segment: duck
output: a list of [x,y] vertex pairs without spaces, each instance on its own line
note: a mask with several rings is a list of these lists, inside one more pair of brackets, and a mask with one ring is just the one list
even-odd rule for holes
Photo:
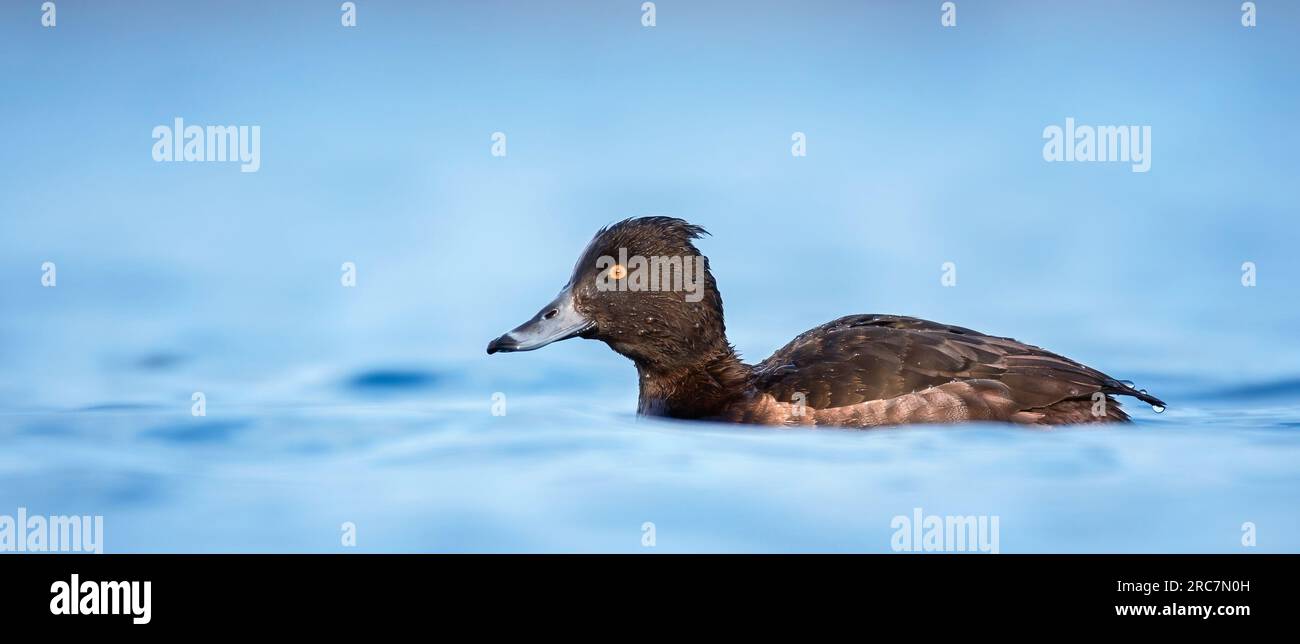
[[806,331],[756,365],[745,363],[727,338],[722,300],[707,260],[694,243],[709,234],[704,228],[675,217],[651,216],[626,219],[601,228],[583,250],[567,282],[556,297],[529,320],[489,342],[487,354],[531,351],[571,338],[598,340],[634,363],[639,379],[638,416],[794,427],[876,428],[907,425],[996,422],[1035,426],[1131,422],[1116,396],[1133,397],[1162,412],[1166,404],[1154,395],[1073,360],[1011,338],[988,335],[967,328],[899,315],[877,314],[848,315]]

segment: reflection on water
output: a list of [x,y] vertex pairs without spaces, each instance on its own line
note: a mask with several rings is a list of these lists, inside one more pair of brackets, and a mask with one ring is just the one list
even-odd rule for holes
[[[1258,552],[1300,549],[1300,433],[1300,398],[1277,395],[1259,406],[1254,391],[1205,401],[1171,399],[1172,409],[1158,416],[1138,404],[1134,426],[1037,431],[997,425],[871,431],[784,430],[635,419],[624,383],[585,382],[592,391],[535,389],[510,398],[507,415],[495,416],[469,373],[436,378],[428,371],[385,367],[320,378],[300,392],[302,403],[246,402],[228,410],[215,396],[205,417],[191,417],[187,404],[98,403],[64,411],[14,409],[0,417],[0,507],[47,514],[104,514],[106,551],[311,551],[315,552],[456,551],[641,551],[642,525],[654,522],[657,551],[890,551],[891,517],[913,513],[1000,516],[1001,552],[1241,552],[1241,525],[1249,521],[1258,527]],[[357,524],[358,546],[344,549],[339,534],[344,521]],[[1179,391],[1177,381],[1149,377],[1142,383],[1163,393]],[[328,383],[347,382],[343,395]]]

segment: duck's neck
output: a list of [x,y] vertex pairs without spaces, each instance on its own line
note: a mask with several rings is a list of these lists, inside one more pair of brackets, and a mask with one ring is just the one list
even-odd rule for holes
[[741,361],[731,346],[724,341],[720,346],[687,363],[669,367],[653,367],[637,362],[640,395],[638,413],[643,415],[660,416],[689,419],[709,417],[719,414],[731,403],[746,393],[753,369]]

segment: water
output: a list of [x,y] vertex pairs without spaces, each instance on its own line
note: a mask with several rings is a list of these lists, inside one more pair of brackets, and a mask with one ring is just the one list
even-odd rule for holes
[[[220,11],[160,2],[121,7],[60,1],[60,26],[42,31],[28,6],[0,7],[0,73],[6,84],[0,238],[0,513],[104,515],[106,552],[889,552],[895,515],[997,515],[1002,552],[1294,552],[1300,549],[1300,374],[1295,156],[1299,76],[1290,38],[1300,7],[1275,6],[1249,31],[1221,8],[1179,2],[962,5],[957,30],[939,31],[936,5],[662,3],[655,30],[640,27],[635,3],[579,2],[561,11],[492,3],[362,3],[357,30],[342,32],[331,7],[310,3],[224,2]],[[636,420],[633,368],[597,343],[573,340],[527,354],[485,356],[485,342],[531,316],[560,289],[579,251],[599,225],[640,213],[680,215],[713,231],[704,242],[726,303],[729,336],[747,358],[758,361],[803,330],[847,313],[911,314],[1026,340],[1132,381],[1170,403],[1164,414],[1133,403],[1134,425],[1041,431],[995,425],[870,431],[797,431]],[[188,122],[261,125],[263,158],[257,174],[226,164],[154,164],[150,129],[180,116]],[[1041,130],[1064,120],[1153,126],[1152,169],[1042,162]],[[791,131],[808,134],[808,158],[789,157]],[[509,133],[509,157],[489,156],[492,132]],[[339,285],[342,262],[358,266],[357,287]],[[57,287],[41,287],[42,263],[57,264]],[[939,284],[945,262],[957,265],[957,287]],[[1255,287],[1241,285],[1244,261],[1259,268]],[[1253,523],[1258,546],[1242,546],[1242,524]],[[356,526],[356,548],[340,545],[346,523]],[[191,416],[196,391],[205,395],[206,416]],[[493,394],[505,394],[506,415],[492,415]],[[655,547],[642,546],[645,523],[654,523]]]
[[[888,552],[892,518],[920,506],[927,514],[998,515],[1001,552],[1238,552],[1243,522],[1258,525],[1260,551],[1293,551],[1300,545],[1299,386],[1277,383],[1209,400],[1201,387],[1146,375],[1142,381],[1171,399],[1171,409],[1160,417],[1138,404],[1135,426],[1038,431],[999,425],[871,431],[784,430],[635,419],[629,369],[610,353],[607,368],[555,370],[536,382],[516,377],[494,383],[508,394],[505,417],[491,415],[490,368],[464,365],[432,370],[385,368],[267,375],[247,381],[249,390],[267,392],[265,399],[226,400],[225,386],[208,387],[207,417],[191,417],[188,397],[119,400],[64,408],[26,409],[12,402],[1,419],[0,507],[26,506],[30,512],[105,515],[108,552],[535,552],[641,552],[642,524],[654,522],[657,552]],[[205,358],[148,359],[105,369],[114,386],[141,392],[165,382],[202,381]],[[340,546],[343,523],[357,525],[357,548]]]

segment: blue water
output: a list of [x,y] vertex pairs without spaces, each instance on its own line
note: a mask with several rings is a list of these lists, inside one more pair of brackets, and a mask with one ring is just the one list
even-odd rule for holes
[[[927,514],[997,515],[1002,552],[1238,552],[1242,522],[1257,524],[1259,551],[1294,551],[1300,542],[1297,391],[1196,403],[1200,389],[1170,379],[1144,378],[1172,401],[1163,416],[1139,407],[1134,427],[1041,431],[999,426],[881,430],[873,432],[782,430],[635,420],[631,378],[624,368],[556,368],[543,376],[529,364],[512,369],[536,377],[495,377],[491,366],[443,365],[444,371],[359,372],[315,370],[269,374],[210,387],[207,417],[191,417],[188,402],[139,393],[207,379],[202,356],[194,358],[169,370],[106,368],[100,376],[136,396],[91,406],[6,410],[0,466],[0,506],[69,514],[103,514],[107,552],[640,551],[643,522],[655,523],[657,552],[890,551],[891,519],[921,506]],[[487,391],[495,386],[508,392],[506,416],[492,416]],[[340,546],[343,522],[357,525],[357,547]],[[244,387],[263,394],[226,400]]]
[[[637,3],[359,3],[359,27],[345,32],[329,3],[85,3],[66,0],[52,30],[23,2],[0,6],[0,124],[0,472],[0,513],[104,515],[106,552],[689,552],[888,551],[896,515],[997,515],[1002,552],[1300,552],[1300,270],[1293,250],[1300,231],[1294,188],[1300,79],[1293,39],[1300,6],[1268,3],[1255,30],[1243,29],[1231,3],[960,3],[958,28],[941,32],[936,3],[659,3],[658,27],[641,28]],[[994,425],[869,431],[785,430],[637,420],[633,367],[596,342],[572,340],[533,353],[485,356],[486,341],[528,318],[562,286],[578,252],[601,224],[642,213],[682,216],[714,232],[704,242],[726,304],[729,336],[746,358],[759,361],[801,331],[847,313],[900,313],[953,323],[1042,345],[1148,389],[1170,403],[1163,415],[1135,403],[1133,426],[1040,431]],[[152,162],[150,129],[179,115],[192,122],[261,125],[262,169],[246,175],[230,165]],[[1148,174],[1117,164],[1045,164],[1042,128],[1065,121],[1152,126],[1154,155]],[[808,157],[789,156],[791,131],[808,133]],[[509,133],[509,156],[489,155],[493,131]],[[357,287],[340,287],[340,264],[358,265]],[[57,287],[41,287],[42,262],[57,263]],[[957,287],[940,286],[942,263],[957,264]],[[1240,283],[1245,261],[1259,267],[1256,287]],[[206,417],[190,415],[194,391],[206,395]],[[342,524],[356,525],[356,548],[341,545]],[[1245,522],[1254,523],[1258,546],[1241,545]],[[644,523],[654,523],[655,547],[642,546]],[[494,393],[505,394],[506,415],[492,415]]]

